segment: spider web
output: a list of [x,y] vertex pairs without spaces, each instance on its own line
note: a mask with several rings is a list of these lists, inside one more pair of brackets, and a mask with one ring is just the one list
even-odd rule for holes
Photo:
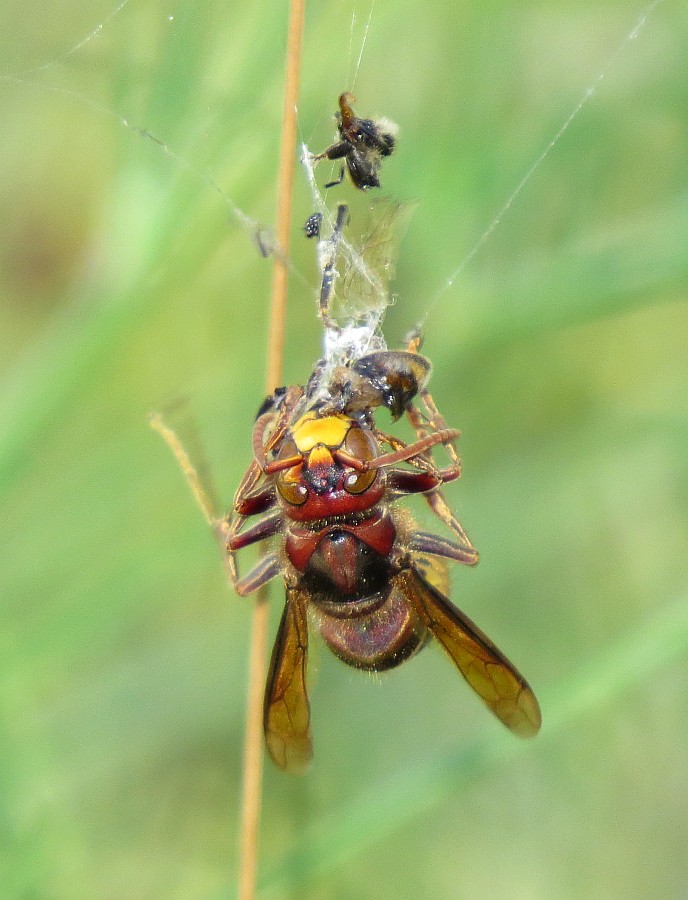
[[[247,234],[262,256],[279,253],[271,230],[242,209],[222,186],[213,172],[200,166],[192,159],[181,153],[143,124],[138,124],[127,115],[81,91],[64,86],[55,81],[46,81],[44,76],[64,70],[73,58],[103,35],[106,30],[127,8],[135,5],[140,0],[122,0],[109,13],[65,50],[45,62],[26,68],[0,74],[0,84],[13,84],[44,91],[69,98],[98,116],[113,120],[139,138],[155,145],[164,156],[172,161],[180,172],[187,172],[199,182],[212,189],[227,209],[230,215]],[[175,18],[174,14],[161,14],[161,20],[172,25]],[[304,280],[298,271],[297,276]]]
[[666,0],[652,0],[641,13],[629,31],[606,59],[594,80],[588,85],[577,103],[554,135],[524,174],[497,213],[481,233],[471,248],[452,272],[446,277],[429,302],[420,325],[424,324],[433,307],[454,284],[456,280],[488,241],[518,198],[521,193],[542,165],[586,105],[596,94],[605,78],[617,63],[629,44],[636,40],[655,11]]
[[[380,328],[386,309],[392,301],[389,291],[399,241],[408,214],[402,206],[389,203],[386,209],[373,207],[369,223],[360,242],[356,243],[343,236],[339,248],[341,262],[337,271],[340,276],[335,295],[334,312],[345,328],[358,329],[360,346],[378,344],[381,340]],[[125,10],[137,4],[140,0],[122,0],[63,52],[41,64],[0,75],[0,83],[24,85],[70,97],[95,114],[113,119],[136,136],[153,144],[182,171],[187,171],[216,193],[231,215],[264,256],[280,250],[275,246],[270,229],[239,207],[214,174],[180,152],[145,126],[88,95],[43,78],[63,68],[84,49],[98,40]],[[538,155],[501,206],[454,269],[442,279],[427,304],[420,324],[424,324],[434,307],[453,286],[466,268],[489,241],[522,192],[585,106],[595,96],[604,80],[630,44],[637,39],[656,10],[666,0],[651,0],[642,10],[618,45],[612,50],[563,123]],[[351,12],[348,39],[347,83],[353,90],[362,64],[370,31],[375,28],[376,0],[371,0],[360,7],[354,1]],[[317,185],[312,165],[308,159],[308,146],[303,143],[302,156],[315,209],[322,213],[325,233],[332,232],[334,218]],[[160,14],[171,22],[174,16]]]
[[332,328],[325,327],[325,356],[329,357],[333,347],[343,344],[350,345],[353,357],[361,356],[374,349],[385,349],[380,327],[386,310],[393,300],[389,284],[394,278],[400,243],[414,207],[386,198],[381,198],[370,202],[359,239],[349,239],[346,227],[341,234],[336,231],[335,215],[326,202],[318,187],[309,148],[302,144],[302,162],[308,178],[314,205],[322,217],[324,235],[318,243],[318,269],[322,280],[329,266],[334,268],[334,280],[329,312],[337,324]]
[[[318,261],[321,274],[333,264],[332,253],[340,257],[334,280],[336,285],[331,311],[338,324],[337,328],[329,328],[325,322],[324,352],[327,363],[336,364],[386,346],[381,328],[385,312],[392,301],[388,285],[393,276],[403,223],[408,217],[403,208],[388,201],[386,206],[371,207],[371,218],[378,222],[367,228],[360,243],[352,242],[342,235],[334,252],[327,239],[320,242]],[[584,108],[596,95],[605,78],[618,62],[630,43],[636,40],[652,15],[665,0],[652,0],[643,9],[628,31],[609,54],[564,121],[534,160],[492,219],[488,223],[455,268],[441,282],[428,301],[416,328],[421,329],[436,306],[491,238],[528,184]],[[317,184],[308,144],[302,142],[301,157],[310,188],[313,205],[322,217],[326,233],[331,233],[334,227],[334,217]],[[348,85],[353,88],[359,72],[375,8],[373,0],[361,35],[358,53],[354,53],[354,34],[358,21],[356,10],[352,13],[349,41]]]

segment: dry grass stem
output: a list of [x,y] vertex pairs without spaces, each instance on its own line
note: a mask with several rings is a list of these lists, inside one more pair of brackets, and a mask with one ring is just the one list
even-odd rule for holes
[[173,429],[166,425],[159,413],[153,413],[149,418],[150,427],[160,435],[171,450],[190,487],[197,504],[203,513],[208,524],[215,530],[218,523],[217,516],[208,492],[204,487],[201,479],[196,468],[192,463],[188,454]]
[[[292,198],[297,130],[297,109],[305,9],[305,0],[291,0],[286,58],[285,92],[278,179],[277,221],[276,232],[278,251],[274,258],[266,381],[266,389],[269,394],[280,384],[282,376]],[[255,895],[261,798],[263,754],[262,745],[262,697],[266,666],[268,613],[267,590],[261,590],[256,600],[253,617],[250,655],[242,805],[239,900],[251,900]]]

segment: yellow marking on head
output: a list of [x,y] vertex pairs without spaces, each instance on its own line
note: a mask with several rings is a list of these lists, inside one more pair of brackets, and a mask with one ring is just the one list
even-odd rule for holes
[[342,445],[352,424],[352,419],[342,414],[337,414],[318,418],[316,413],[310,412],[301,417],[292,428],[292,436],[299,452],[303,454],[309,453],[316,445],[321,444],[335,449]]
[[331,466],[334,462],[332,454],[328,448],[321,443],[319,443],[310,451],[307,464],[308,468],[320,466]]

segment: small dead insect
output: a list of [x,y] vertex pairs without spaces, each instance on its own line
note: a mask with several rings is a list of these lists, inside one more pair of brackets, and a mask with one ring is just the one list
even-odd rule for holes
[[[333,365],[319,364],[306,385],[277,389],[259,408],[253,431],[253,459],[238,488],[231,511],[218,528],[226,543],[230,575],[237,593],[247,595],[279,576],[286,586],[286,603],[273,650],[264,699],[264,729],[268,752],[278,766],[295,773],[308,767],[312,754],[307,672],[309,618],[332,652],[351,667],[376,672],[396,667],[419,651],[433,637],[440,643],[474,691],[508,728],[523,738],[536,734],[542,722],[538,703],[527,682],[488,637],[448,600],[448,560],[471,566],[478,562],[478,555],[444,497],[442,486],[460,477],[460,461],[453,444],[460,432],[447,426],[426,387],[432,365],[419,351],[420,338],[415,335],[402,351],[379,350],[346,354]],[[430,509],[453,534],[453,540],[419,530],[408,513],[395,507],[399,499],[422,494]],[[243,577],[237,572],[236,555],[242,548],[277,537],[278,544]],[[375,423],[374,412],[387,407],[395,421],[405,415],[416,436],[409,444],[385,432]],[[329,258],[322,272],[320,311],[326,330],[342,331],[328,313],[335,280]],[[331,243],[336,248],[349,211],[340,206]],[[443,447],[449,460],[443,467],[433,459],[432,450]]]
[[[344,160],[353,184],[361,190],[380,187],[378,173],[383,158],[391,155],[396,145],[397,126],[392,122],[383,118],[375,120],[357,118],[350,105],[356,100],[351,93],[347,92],[339,96],[339,111],[336,115],[338,131],[341,139],[313,158],[314,163],[325,158],[332,160],[340,159]],[[326,184],[326,189],[342,183],[345,169],[343,164],[338,179]]]
[[310,215],[304,224],[303,228],[306,238],[320,237],[321,226],[323,217],[323,214],[319,212],[315,212]]

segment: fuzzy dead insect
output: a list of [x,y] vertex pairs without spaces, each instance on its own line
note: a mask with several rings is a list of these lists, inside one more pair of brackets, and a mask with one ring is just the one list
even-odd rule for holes
[[[419,351],[419,338],[415,335],[403,350],[346,351],[317,365],[307,384],[277,389],[259,408],[252,436],[253,459],[237,490],[231,511],[219,527],[227,546],[230,574],[236,591],[244,597],[277,577],[285,581],[286,603],[273,650],[264,699],[264,729],[268,752],[277,765],[291,772],[304,770],[311,760],[312,746],[307,679],[309,621],[337,657],[352,667],[373,672],[394,668],[414,655],[433,637],[440,643],[466,680],[488,707],[514,733],[525,738],[537,733],[541,720],[538,702],[526,681],[488,637],[448,600],[448,561],[474,566],[479,556],[444,497],[443,486],[459,477],[462,469],[454,444],[460,433],[446,424],[427,389],[431,364]],[[431,511],[451,533],[451,539],[420,530],[398,502],[412,495],[423,495]],[[326,331],[343,332],[329,314],[334,280],[330,257],[322,270],[320,309]],[[405,415],[415,435],[409,443],[381,429],[374,416],[384,406],[395,420]],[[272,540],[276,543],[245,576],[238,573],[237,554],[249,545]],[[338,247],[348,211],[340,206],[331,245]],[[447,456],[444,465],[434,459],[433,451],[442,449]]]
[[[354,113],[350,104],[356,100],[351,93],[346,92],[339,96],[339,111],[336,116],[340,140],[312,158],[314,162],[326,158],[330,160],[343,159],[353,184],[361,190],[380,187],[378,173],[383,158],[391,155],[396,145],[397,125],[386,119],[360,119]],[[338,178],[324,186],[330,188],[342,182],[345,169],[343,164]]]

